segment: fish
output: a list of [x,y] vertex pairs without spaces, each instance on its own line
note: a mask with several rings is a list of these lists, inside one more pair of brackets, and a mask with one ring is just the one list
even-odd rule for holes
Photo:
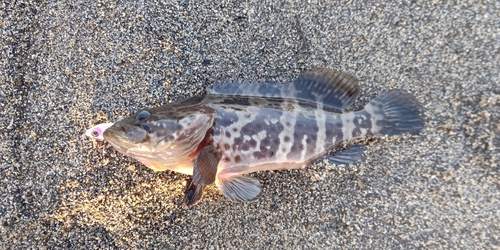
[[318,160],[325,159],[334,164],[350,164],[360,159],[363,152],[362,147],[356,147],[331,154],[328,153],[340,148],[342,142],[368,136],[383,135],[419,134],[424,125],[420,104],[415,96],[402,89],[387,90],[372,100],[360,110],[350,112],[345,110],[352,104],[359,93],[358,78],[344,72],[327,68],[314,68],[301,73],[294,81],[286,82],[225,80],[222,84],[218,81],[206,89],[206,93],[153,108],[141,109],[131,116],[117,122],[105,130],[102,137],[118,151],[135,159],[155,171],[169,170],[189,175],[185,187],[183,201],[189,207],[202,198],[204,188],[214,183],[225,197],[233,201],[248,202],[256,200],[261,194],[261,183],[247,174],[258,171],[304,168]]
[[88,137],[96,139],[94,140],[103,141],[104,139],[104,132],[107,128],[111,127],[114,123],[102,123],[97,125],[96,125],[86,131],[85,134]]

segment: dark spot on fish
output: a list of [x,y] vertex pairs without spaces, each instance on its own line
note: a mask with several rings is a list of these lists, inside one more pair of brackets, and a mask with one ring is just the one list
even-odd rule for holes
[[357,127],[353,129],[352,133],[352,137],[359,137],[361,134],[361,129],[358,127]]
[[243,142],[243,138],[242,137],[238,137],[234,139],[234,143],[238,145],[241,145]]
[[243,142],[243,138],[241,137],[236,137],[238,138],[234,138],[233,150],[236,151],[238,150],[240,146]]
[[231,138],[231,133],[227,131],[225,133],[226,137]]
[[312,141],[316,141],[317,139],[317,134],[313,134],[311,135],[310,136],[310,137]]
[[240,133],[244,135],[246,135],[251,134],[248,132],[250,132],[248,127],[247,126],[243,126],[241,129]]
[[255,148],[257,144],[256,140],[252,139],[247,143],[251,146],[249,147]]
[[236,155],[234,159],[235,163],[240,163],[242,161],[240,155]]
[[165,138],[167,142],[173,141],[175,138],[175,136],[174,135],[170,135]]
[[265,155],[260,152],[257,152],[253,153],[254,157],[259,160],[260,160],[266,157]]
[[339,141],[343,139],[342,126],[343,128],[342,122],[340,121],[336,123],[327,122],[325,126],[326,126],[326,142],[329,143],[336,143]]
[[230,145],[227,143],[224,144],[224,149],[227,150],[231,149],[230,148]]
[[279,137],[278,139],[277,137],[273,139],[272,142],[273,146],[279,145],[280,143]]
[[222,160],[225,162],[230,162],[230,158],[228,157],[226,157]]
[[264,148],[270,145],[271,141],[270,141],[269,137],[267,137],[262,140],[260,146],[261,144],[261,148],[264,147]]
[[235,127],[234,129],[233,127],[233,132],[237,132],[238,130],[239,129]]
[[284,154],[287,150],[286,148],[282,148],[281,150]]
[[350,119],[346,119],[345,121],[346,123],[350,123],[351,122]]
[[248,151],[249,150],[249,146],[248,143],[245,143],[241,145],[240,149],[243,151]]
[[268,128],[269,134],[279,134],[279,132],[282,132],[277,130],[279,129],[275,128],[277,127],[272,125]]
[[234,123],[238,121],[238,116],[233,112],[221,112],[217,117],[217,124],[223,127],[227,127]]
[[297,133],[299,132],[294,132],[294,140],[293,144],[291,148],[291,151],[287,154],[287,158],[290,159],[298,159],[303,149],[302,140],[303,134]]
[[334,130],[330,129],[326,129],[325,133],[328,141],[329,138],[333,138]]
[[289,127],[290,125],[291,127],[291,123],[287,121],[286,120],[285,125]]
[[274,151],[267,151],[266,154],[267,157],[273,157],[275,153]]
[[313,138],[316,138],[316,134],[309,134],[307,137],[306,141],[306,145],[307,149],[306,154],[309,155],[314,154],[316,147],[316,143],[311,143],[313,142]]
[[284,139],[285,142],[289,142],[290,141],[290,137],[289,136],[285,136]]

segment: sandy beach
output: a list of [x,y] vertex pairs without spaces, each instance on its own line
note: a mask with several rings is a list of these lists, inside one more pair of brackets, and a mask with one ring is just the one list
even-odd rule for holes
[[[319,249],[499,249],[500,242],[500,1],[405,1],[390,3],[359,1],[286,1],[129,1],[57,1],[0,2],[0,132],[0,249]],[[303,170],[259,172],[252,174],[263,186],[262,197],[251,203],[232,203],[213,185],[208,187],[202,201],[189,208],[181,204],[186,176],[169,171],[155,172],[114,150],[109,144],[84,137],[85,131],[94,125],[127,117],[141,108],[158,106],[183,98],[200,95],[217,79],[252,79],[284,82],[292,80],[301,72],[314,67],[326,67],[342,70],[358,77],[361,94],[350,110],[360,109],[384,90],[400,88],[414,94],[421,103],[426,124],[420,135],[371,138],[358,142],[366,146],[362,160],[348,166],[337,166],[321,161]]]

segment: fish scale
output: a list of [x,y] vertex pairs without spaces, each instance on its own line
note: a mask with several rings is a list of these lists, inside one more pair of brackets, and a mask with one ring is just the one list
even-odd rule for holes
[[[318,68],[303,72],[296,80],[286,83],[225,80],[222,85],[217,82],[207,90],[207,95],[190,98],[155,108],[140,110],[135,115],[117,122],[104,131],[104,139],[119,151],[136,159],[156,171],[170,170],[192,175],[186,184],[184,202],[189,206],[202,198],[204,186],[215,183],[226,197],[235,201],[253,201],[261,195],[260,181],[244,175],[255,171],[301,168],[325,156],[342,142],[356,138],[380,134],[397,135],[406,133],[418,134],[423,127],[423,120],[420,114],[420,105],[414,96],[403,90],[388,90],[371,101],[361,110],[353,112],[344,112],[358,94],[357,79],[349,74],[327,68]],[[327,156],[332,163],[349,164],[359,159],[362,153],[360,147]]]

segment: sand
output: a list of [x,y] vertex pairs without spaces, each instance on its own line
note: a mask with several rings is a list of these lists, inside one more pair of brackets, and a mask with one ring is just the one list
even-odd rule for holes
[[[111,4],[99,1],[57,1],[31,1],[0,4],[1,23],[0,78],[0,249],[34,248],[67,249],[196,249],[242,248],[263,249],[350,249],[357,248],[384,249],[492,249],[500,247],[500,184],[499,173],[500,151],[500,1],[407,1],[388,3],[361,1],[345,1],[326,4],[321,1],[262,2],[258,1],[177,1],[121,1]],[[419,136],[378,137],[362,141],[366,148],[362,160],[349,166],[336,166],[321,162],[303,170],[261,172],[253,174],[263,184],[263,195],[253,203],[234,203],[222,196],[215,186],[210,186],[202,201],[189,209],[182,205],[183,187],[186,176],[172,172],[153,172],[136,161],[117,152],[108,143],[91,141],[82,134],[93,125],[126,117],[140,108],[157,106],[182,98],[199,95],[216,79],[254,79],[288,81],[311,67],[327,67],[343,70],[360,78],[361,95],[351,109],[358,109],[386,89],[403,88],[414,94],[422,104],[427,124]]]

